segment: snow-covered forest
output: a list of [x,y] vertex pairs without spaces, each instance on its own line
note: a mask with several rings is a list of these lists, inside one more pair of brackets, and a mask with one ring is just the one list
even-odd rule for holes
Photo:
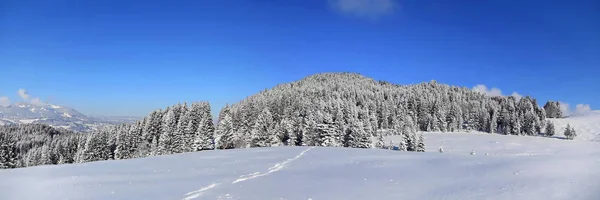
[[296,82],[282,84],[249,97],[238,103],[225,106],[220,112],[217,122],[214,126],[209,102],[180,103],[161,110],[154,111],[136,123],[119,125],[90,133],[81,134],[37,124],[4,126],[0,128],[0,168],[11,168],[50,164],[77,163],[103,160],[136,158],[177,153],[216,149],[281,146],[323,146],[365,148],[386,148],[384,136],[399,135],[404,138],[393,145],[404,151],[425,151],[423,136],[417,132],[453,132],[463,130],[515,135],[541,135],[547,126],[545,109],[540,107],[535,98],[491,97],[463,87],[448,86],[434,81],[420,84],[402,86],[375,80],[353,73],[324,73],[307,77]]
[[213,149],[214,126],[208,102],[197,102],[190,105],[184,104],[178,104],[165,109],[155,111],[143,119],[132,124],[123,124],[90,133],[77,133],[62,129],[53,128],[47,125],[37,124],[13,125],[0,127],[0,168],[12,168],[51,164],[79,163],[115,159],[115,160],[146,157],[154,155],[162,155],[203,150],[208,149]]
[[[408,137],[415,137],[414,133],[418,131],[435,132],[452,132],[460,130],[469,130],[510,135],[540,135],[547,124],[545,110],[538,105],[536,99],[529,97],[517,99],[511,96],[505,97],[490,97],[463,87],[454,87],[432,81],[427,83],[403,86],[375,80],[353,73],[324,73],[308,77],[296,82],[279,85],[272,89],[263,91],[238,103],[224,108],[220,117],[230,121],[220,125],[232,125],[230,132],[222,132],[228,139],[233,137],[233,144],[223,145],[238,147],[270,145],[302,145],[366,147],[371,145],[367,138],[402,134]],[[270,137],[266,143],[257,144],[252,138]],[[268,126],[257,129],[265,121]]]

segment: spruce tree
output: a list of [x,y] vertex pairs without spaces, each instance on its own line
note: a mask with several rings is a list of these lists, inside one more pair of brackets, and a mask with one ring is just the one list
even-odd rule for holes
[[171,107],[166,109],[166,113],[162,119],[162,132],[158,140],[157,155],[165,155],[174,153],[176,150],[176,145],[181,143],[180,139],[182,138],[176,136],[177,126],[177,116],[176,112],[178,112],[179,107]]
[[425,152],[426,149],[425,145],[425,141],[423,135],[424,134],[419,134],[417,148],[416,146],[416,151],[419,152]]
[[257,117],[257,118],[251,132],[251,147],[269,147],[274,144],[276,139],[275,137],[276,135],[269,132],[272,130],[271,126],[273,125],[273,121],[271,113],[268,109],[264,109]]
[[552,121],[547,121],[546,124],[546,131],[545,136],[547,137],[551,137],[555,135],[555,128],[554,123],[550,122]]
[[217,141],[216,146],[220,149],[229,149],[234,148],[234,132],[232,122],[232,118],[229,106],[228,105],[224,107],[220,113],[220,118],[215,134]]

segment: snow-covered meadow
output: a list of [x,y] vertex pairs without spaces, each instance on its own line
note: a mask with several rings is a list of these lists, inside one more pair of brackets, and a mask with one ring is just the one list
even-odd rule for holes
[[[425,133],[427,152],[423,153],[394,151],[377,149],[362,149],[315,147],[280,147],[207,151],[137,159],[52,166],[42,166],[18,169],[0,170],[0,199],[6,200],[19,199],[212,199],[298,199],[302,200],[363,199],[511,199],[543,199],[596,200],[600,198],[600,114],[596,112],[588,115],[564,119],[552,119],[557,125],[557,138],[514,136],[483,133]],[[574,140],[559,139],[567,122],[573,125],[579,136]],[[393,141],[399,139],[392,136],[385,139]],[[444,153],[438,153],[439,145],[444,149]]]

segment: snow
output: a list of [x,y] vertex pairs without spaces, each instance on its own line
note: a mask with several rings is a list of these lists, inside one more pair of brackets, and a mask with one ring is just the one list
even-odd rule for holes
[[[0,200],[23,199],[250,199],[254,200],[271,199],[331,200],[362,199],[448,199],[453,200],[506,199],[517,200],[542,199],[595,200],[600,199],[600,142],[587,139],[597,137],[600,115],[589,115],[576,118],[558,119],[574,126],[581,137],[574,140],[564,140],[559,137],[553,138],[518,136],[508,136],[484,133],[424,133],[428,149],[425,153],[405,152],[376,149],[361,149],[322,147],[278,147],[207,151],[137,159],[52,166],[42,166],[0,171]],[[398,137],[392,136],[385,139],[395,141],[399,141]],[[439,146],[443,147],[444,153],[438,153]]]
[[591,111],[581,115],[572,116],[567,118],[553,119],[548,119],[555,124],[556,131],[561,137],[568,123],[573,127],[578,135],[576,140],[585,140],[600,141],[600,111]]
[[53,105],[49,105],[50,107],[54,109],[58,109],[63,108],[61,106]]
[[72,118],[72,117],[68,112],[67,114],[66,112],[62,114],[63,117]]
[[18,120],[22,123],[27,124],[32,123],[38,120],[36,119],[21,119],[23,120]]

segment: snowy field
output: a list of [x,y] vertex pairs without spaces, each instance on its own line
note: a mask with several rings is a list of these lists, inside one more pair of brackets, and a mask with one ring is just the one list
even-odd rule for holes
[[[41,199],[200,199],[250,199],[254,200],[285,199],[313,200],[382,199],[430,199],[473,200],[490,199],[529,200],[533,199],[600,200],[600,142],[598,142],[600,117],[597,112],[593,115],[556,120],[558,136],[562,136],[562,124],[572,123],[580,136],[572,141],[553,138],[514,136],[480,133],[425,133],[427,152],[419,153],[372,149],[285,147],[209,151],[128,160],[54,166],[44,166],[0,171],[0,200]],[[438,153],[438,146],[443,146],[445,153]],[[389,136],[388,140],[399,140]]]

